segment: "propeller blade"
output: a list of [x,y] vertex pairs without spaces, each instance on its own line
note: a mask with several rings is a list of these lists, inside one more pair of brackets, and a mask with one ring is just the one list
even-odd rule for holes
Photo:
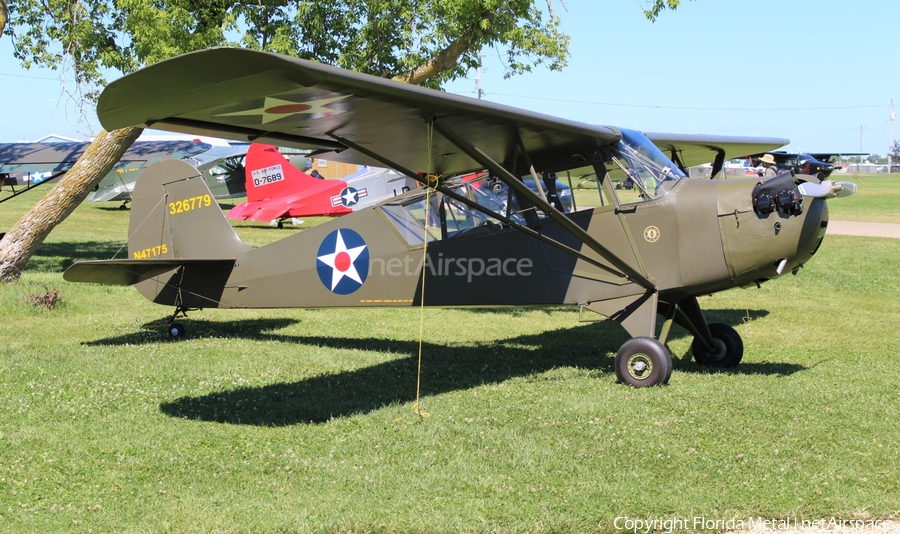
[[799,188],[801,192],[805,197],[818,198],[825,198],[846,197],[852,195],[856,192],[856,184],[849,182],[834,182],[831,180],[825,180],[820,183],[805,182],[800,184]]

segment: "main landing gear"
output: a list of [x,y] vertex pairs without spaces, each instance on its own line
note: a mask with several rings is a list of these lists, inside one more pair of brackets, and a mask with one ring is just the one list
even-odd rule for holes
[[660,303],[660,313],[664,313],[665,319],[659,339],[649,336],[637,336],[625,342],[616,354],[615,363],[616,376],[620,382],[636,387],[645,387],[666,384],[671,376],[673,365],[672,355],[665,345],[672,322],[676,323],[688,330],[695,337],[691,348],[695,362],[702,366],[718,368],[732,368],[738,365],[743,355],[743,343],[739,334],[730,326],[724,323],[707,323],[695,298],[690,296],[674,304]]
[[670,353],[663,343],[651,337],[634,337],[625,342],[618,351],[615,360],[615,368],[617,377],[620,382],[636,387],[642,387],[665,384],[669,380],[673,367],[673,361]]
[[739,334],[729,325],[722,323],[710,323],[708,326],[713,339],[711,350],[703,343],[701,338],[696,338],[692,344],[692,352],[695,360],[699,365],[711,367],[726,368],[737,367],[743,355],[743,343]]

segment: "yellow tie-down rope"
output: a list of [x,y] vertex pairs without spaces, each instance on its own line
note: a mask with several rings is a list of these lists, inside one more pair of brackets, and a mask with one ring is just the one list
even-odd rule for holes
[[[431,416],[423,410],[421,396],[421,379],[424,330],[425,290],[427,263],[428,228],[430,215],[430,205],[432,193],[439,183],[439,176],[435,174],[426,175],[425,194],[423,253],[420,304],[420,317],[417,374],[415,401],[413,405],[413,411],[417,418],[416,422]],[[433,126],[430,122],[427,129],[428,163],[427,168],[431,169],[431,150],[433,139]],[[397,419],[411,424],[401,417]]]
[[421,383],[422,355],[424,332],[424,320],[427,261],[428,225],[430,214],[430,204],[432,192],[438,185],[438,175],[428,175],[426,178],[427,182],[426,186],[425,207],[425,228],[423,250],[422,275],[420,302],[420,320],[418,354],[417,382],[416,389],[416,400],[413,406],[413,410],[419,419],[430,417],[430,414],[423,410],[421,404]]

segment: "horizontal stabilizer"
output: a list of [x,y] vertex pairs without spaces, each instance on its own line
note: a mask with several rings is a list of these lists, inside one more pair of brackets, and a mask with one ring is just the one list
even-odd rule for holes
[[133,285],[172,270],[185,266],[191,266],[220,269],[224,267],[230,269],[234,264],[235,259],[181,259],[145,260],[106,260],[78,262],[70,266],[63,275],[64,280],[71,282],[96,283],[110,285]]

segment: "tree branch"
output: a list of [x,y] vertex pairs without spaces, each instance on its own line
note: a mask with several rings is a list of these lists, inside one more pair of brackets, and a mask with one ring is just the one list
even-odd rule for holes
[[421,84],[430,78],[444,71],[454,68],[462,55],[472,47],[472,40],[466,37],[462,37],[455,40],[449,45],[438,53],[428,61],[410,72],[395,76],[391,79],[415,85]]

